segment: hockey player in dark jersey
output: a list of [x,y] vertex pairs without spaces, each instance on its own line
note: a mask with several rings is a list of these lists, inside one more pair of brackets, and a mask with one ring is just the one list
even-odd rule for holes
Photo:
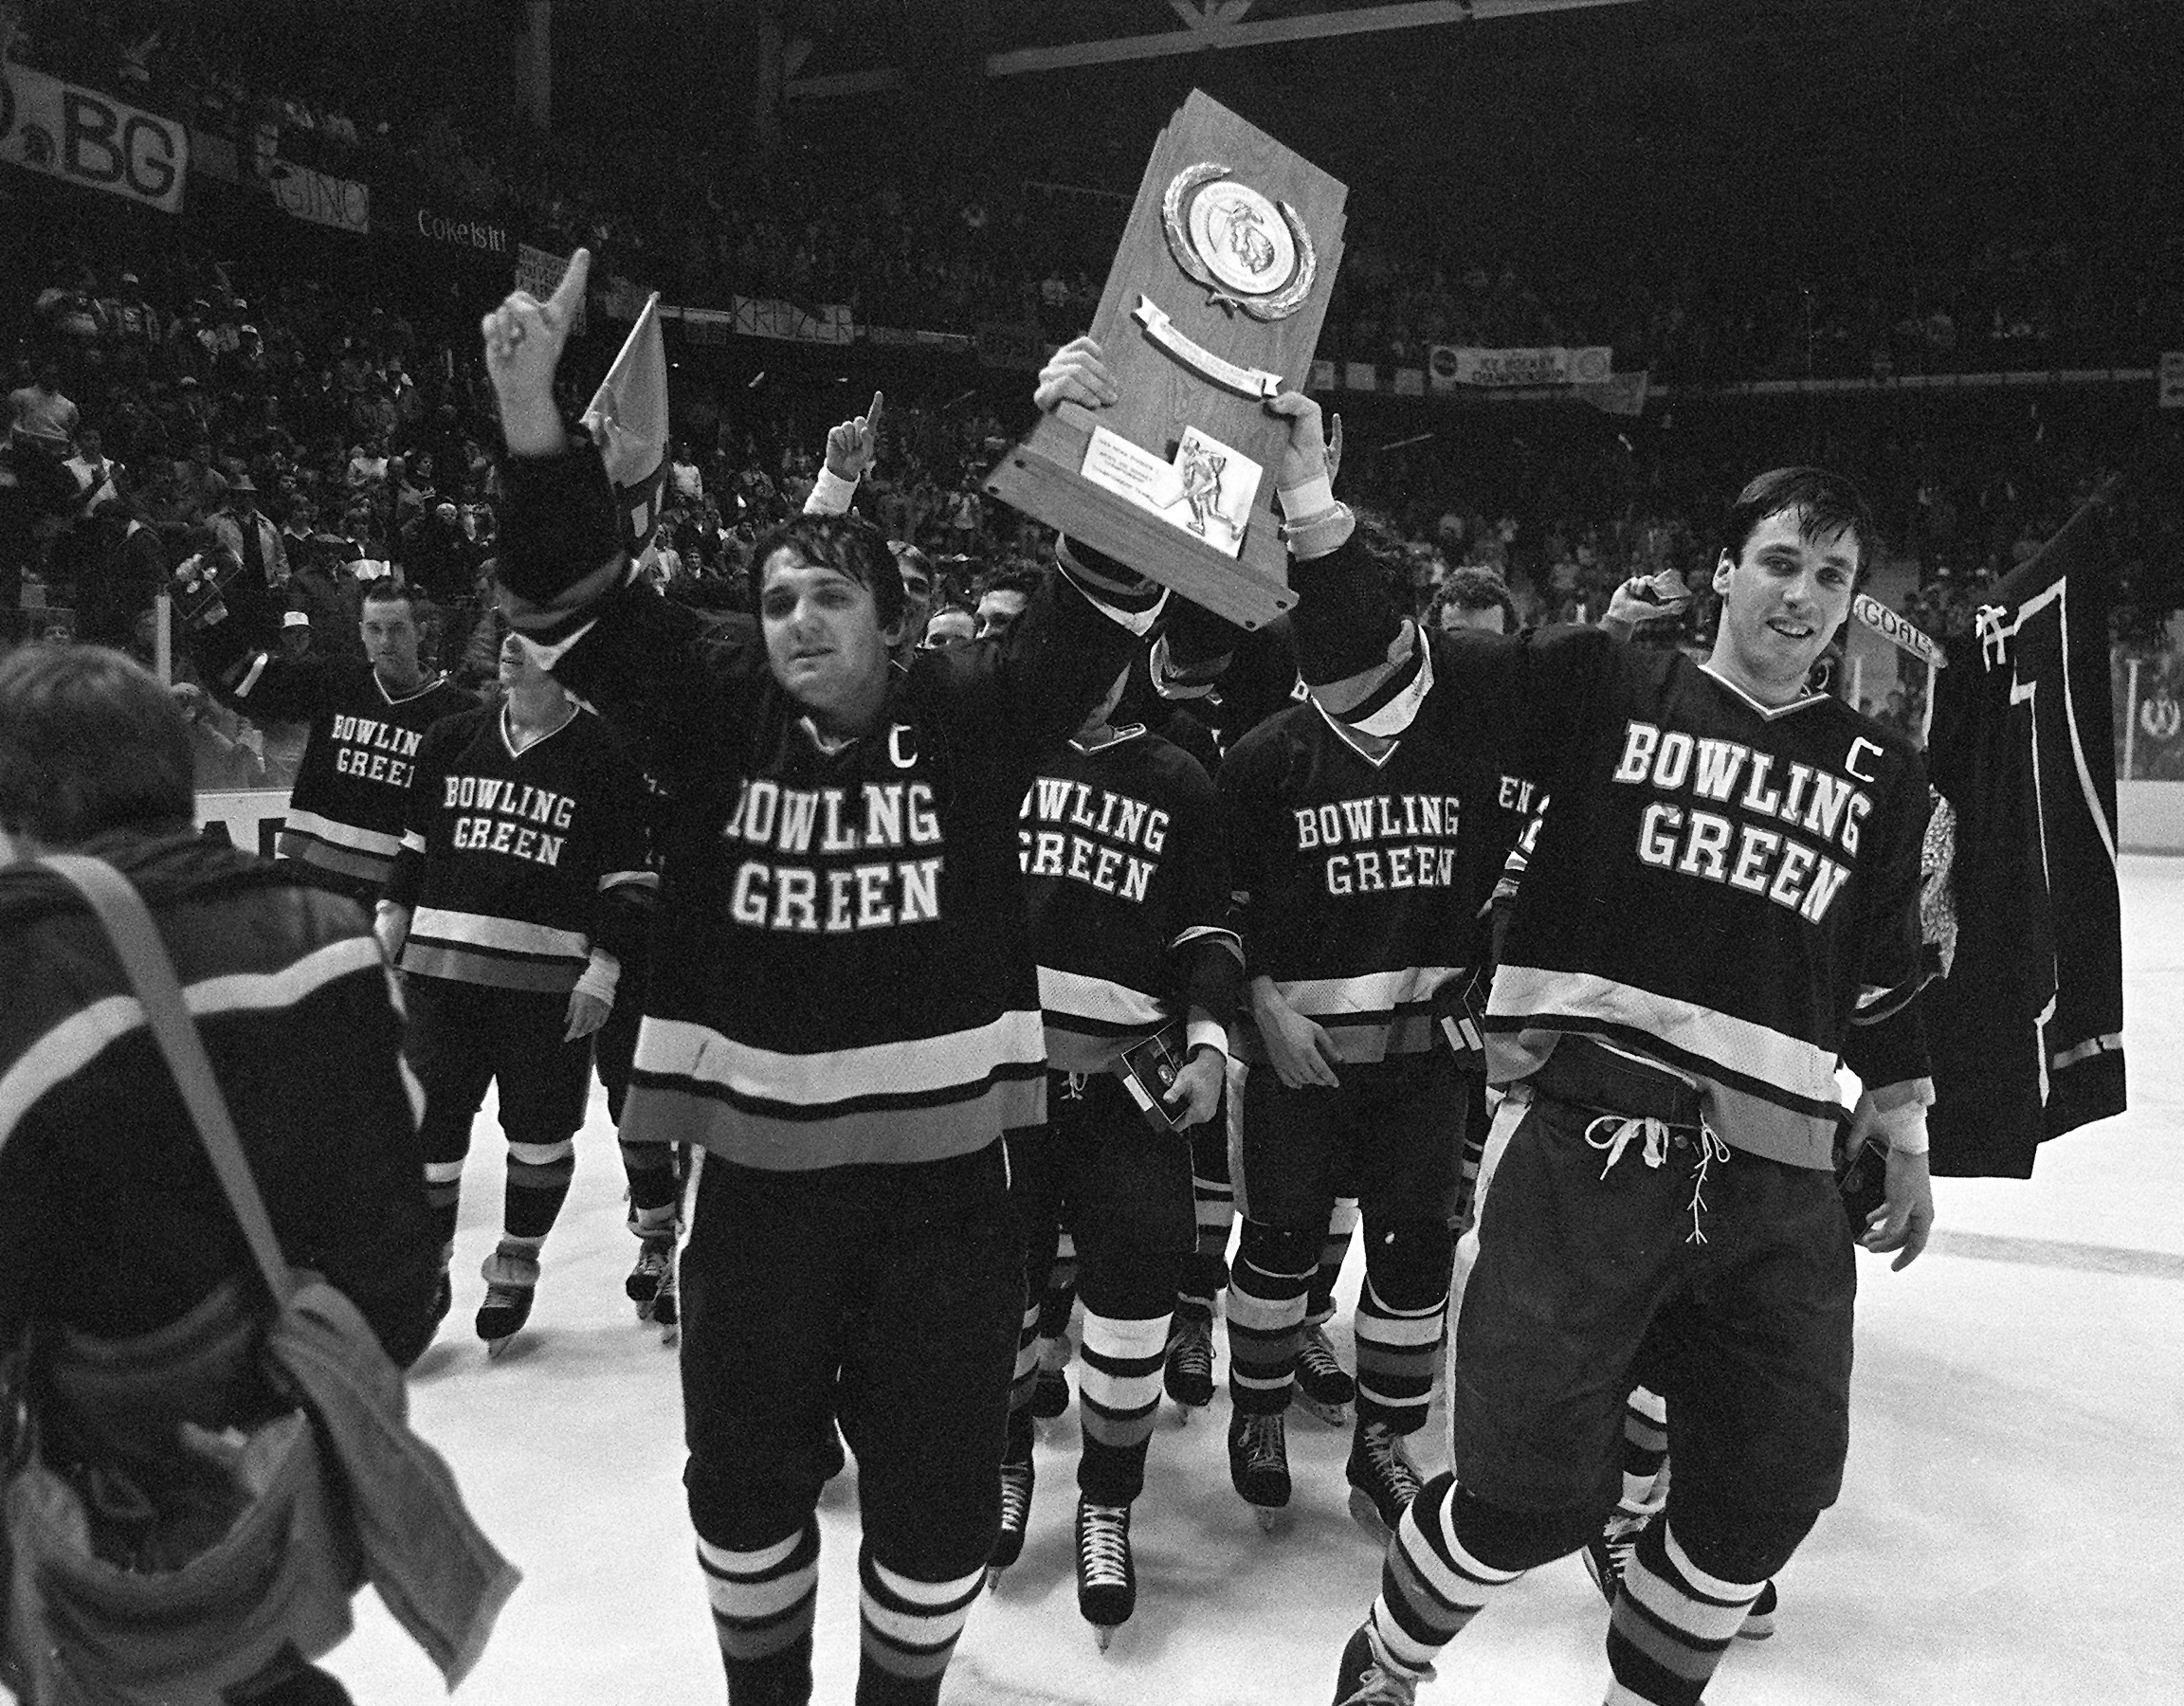
[[1309,676],[1362,696],[1424,654],[1449,687],[1434,715],[1487,722],[1512,763],[1554,794],[1515,911],[1486,1017],[1492,1075],[1510,1093],[1456,1338],[1450,1394],[1454,1470],[1424,1487],[1396,1531],[1373,1614],[1344,1648],[1337,1701],[1409,1702],[1439,1648],[1524,1570],[1584,1546],[1616,1498],[1625,1395],[1649,1334],[1672,1350],[1655,1375],[1676,1419],[1678,1463],[1663,1518],[1648,1526],[1621,1580],[1607,1638],[1615,1700],[1693,1706],[1753,1602],[1838,1492],[1846,1449],[1854,1259],[1832,1168],[1849,1116],[1834,1086],[1839,1061],[1867,1084],[1864,1110],[1889,1140],[1885,1198],[1857,1240],[1905,1263],[1923,1248],[1933,1217],[1924,1152],[1925,1049],[1918,1021],[1920,849],[1927,812],[1922,766],[1910,743],[1806,685],[1809,668],[1842,623],[1876,536],[1868,511],[1848,482],[1814,469],[1781,469],[1752,481],[1731,511],[1715,583],[1724,612],[1709,662],[1619,644],[1598,629],[1553,629],[1513,641],[1462,635],[1422,642],[1353,562],[1299,565],[1300,641]]
[[360,624],[367,658],[362,662],[334,656],[291,658],[264,651],[237,655],[222,623],[198,641],[205,676],[230,703],[249,717],[310,722],[310,729],[278,843],[278,857],[301,861],[315,884],[372,908],[392,870],[404,825],[407,793],[423,736],[437,720],[477,705],[477,697],[453,685],[444,674],[425,675],[419,664],[418,600],[410,591],[384,578],[365,590]]
[[1048,1068],[1047,1122],[1010,1133],[1010,1188],[1026,1225],[1026,1307],[1001,1482],[1002,1526],[991,1561],[1004,1570],[1020,1552],[1033,1483],[1031,1421],[1040,1313],[1065,1209],[1076,1238],[1079,1295],[1083,1304],[1083,1437],[1076,1525],[1079,1607],[1101,1642],[1134,1612],[1137,1581],[1129,1527],[1159,1401],[1164,1352],[1183,1263],[1193,1244],[1189,1130],[1215,1116],[1227,1069],[1227,1035],[1241,986],[1241,949],[1226,923],[1228,884],[1215,790],[1197,761],[1140,725],[1109,723],[1126,674],[1075,735],[1043,760],[1023,803],[1018,843],[1040,986]]
[[575,1134],[583,1122],[595,1033],[613,1005],[621,963],[640,953],[659,876],[646,866],[643,781],[627,751],[596,714],[579,707],[512,635],[501,644],[499,667],[506,702],[447,717],[427,734],[417,755],[401,850],[376,924],[391,959],[407,973],[411,1010],[407,1051],[426,1093],[422,1145],[427,1192],[450,1252],[471,1126],[488,1086],[495,1084],[509,1149],[501,1238],[482,1270],[488,1287],[475,1325],[495,1353],[528,1321],[539,1274],[539,1253],[572,1186]]
[[[1082,723],[1161,602],[1135,576],[1077,569],[1040,592],[1007,642],[920,653],[901,670],[888,657],[902,620],[902,581],[878,532],[852,518],[801,517],[758,542],[759,623],[732,620],[711,633],[637,581],[617,537],[613,496],[596,448],[572,436],[555,408],[552,380],[590,262],[580,250],[552,302],[513,296],[485,321],[486,356],[508,444],[501,555],[503,608],[562,680],[642,739],[673,801],[663,850],[663,908],[623,1136],[704,1146],[682,1275],[686,1489],[733,1702],[809,1700],[819,1532],[813,1515],[836,1417],[858,1461],[863,1521],[860,1706],[930,1706],[982,1580],[997,1526],[999,1473],[1022,1294],[1021,1243],[1006,1189],[1001,1133],[1044,1118],[1045,1045],[1016,856],[1017,813],[1037,755]],[[1042,376],[1039,402],[1053,407],[1075,388],[1068,350]]]

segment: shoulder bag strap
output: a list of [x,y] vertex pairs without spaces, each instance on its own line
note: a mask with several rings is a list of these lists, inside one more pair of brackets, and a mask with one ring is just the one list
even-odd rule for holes
[[37,862],[77,889],[99,918],[145,1012],[148,1025],[176,1083],[224,1191],[276,1302],[285,1306],[296,1289],[296,1279],[276,1240],[266,1209],[245,1157],[232,1119],[168,954],[142,898],[125,877],[108,862],[83,855],[46,854]]

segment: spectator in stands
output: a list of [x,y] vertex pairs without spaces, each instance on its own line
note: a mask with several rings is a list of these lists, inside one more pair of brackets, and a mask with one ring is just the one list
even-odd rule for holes
[[10,424],[15,430],[48,444],[64,444],[72,441],[80,416],[78,406],[61,391],[61,372],[58,364],[48,360],[38,367],[35,377],[9,392]]

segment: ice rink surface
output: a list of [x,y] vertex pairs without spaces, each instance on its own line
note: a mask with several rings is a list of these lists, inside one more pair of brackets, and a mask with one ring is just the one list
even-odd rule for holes
[[[1937,1243],[1905,1274],[1862,1256],[1852,1448],[1845,1494],[1783,1574],[1777,1637],[1735,1644],[1708,1695],[1720,1706],[1827,1706],[1830,1703],[2173,1702],[2184,1697],[2184,1618],[2171,1593],[2184,1518],[2184,859],[2126,858],[2123,878],[2130,1113],[2047,1146],[2032,1182],[1939,1181]],[[624,1227],[618,1152],[596,1093],[569,1207],[550,1242],[533,1326],[502,1360],[488,1362],[469,1327],[497,1221],[504,1151],[488,1106],[474,1141],[457,1255],[455,1311],[413,1378],[414,1418],[453,1463],[475,1513],[526,1577],[460,1698],[467,1706],[712,1706],[725,1692],[682,1504],[676,1361],[622,1297],[635,1244]],[[1228,1486],[1223,1443],[1227,1399],[1184,1426],[1166,1406],[1135,1519],[1139,1610],[1102,1656],[1075,1610],[1071,1556],[1077,1408],[1041,1436],[1038,1494],[1024,1559],[974,1613],[942,1696],[947,1702],[1193,1706],[1327,1701],[1337,1652],[1375,1591],[1381,1550],[1345,1514],[1342,1435],[1292,1412],[1293,1522],[1269,1539]],[[1449,1652],[1423,1702],[1597,1702],[1605,1690],[1604,1605],[1574,1558],[1538,1571],[1491,1606]],[[855,1466],[827,1490],[815,1699],[849,1702],[857,1650]],[[439,1678],[368,1593],[355,1635],[330,1661],[365,1706],[439,1698]],[[1447,1462],[1438,1413],[1419,1456],[1430,1470]],[[1335,1333],[1346,1359],[1356,1252]]]

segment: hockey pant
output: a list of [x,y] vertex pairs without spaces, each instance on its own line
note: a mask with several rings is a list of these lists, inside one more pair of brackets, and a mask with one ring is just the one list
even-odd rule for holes
[[1496,1591],[1525,1570],[1582,1546],[1625,1495],[1629,1393],[1640,1375],[1665,1397],[1675,1418],[1677,1461],[1662,1517],[1646,1528],[1611,1614],[1608,1649],[1619,1700],[1694,1706],[1750,1604],[1837,1495],[1847,1443],[1853,1264],[1832,1177],[1726,1148],[1691,1110],[1666,1105],[1604,1116],[1618,1100],[1604,1084],[1576,1103],[1540,1093],[1498,1122],[1449,1381],[1453,1472],[1427,1485],[1392,1542],[1371,1627],[1385,1659],[1415,1675]]
[[834,1423],[857,1459],[863,1526],[860,1706],[931,1703],[983,1578],[999,1518],[999,1478],[1024,1266],[999,1142],[970,1155],[924,1164],[838,1168],[808,1173],[757,1171],[704,1157],[681,1268],[687,1498],[732,1697],[797,1702],[808,1697],[819,1543],[813,1510],[831,1463]]
[[1231,1271],[1228,1320],[1230,1400],[1241,1413],[1280,1413],[1289,1403],[1302,1328],[1309,1317],[1310,1295],[1334,1238],[1329,1223],[1339,1185],[1354,1181],[1366,1237],[1366,1273],[1356,1317],[1358,1420],[1411,1434],[1425,1425],[1444,1329],[1464,1105],[1452,1057],[1438,1051],[1343,1066],[1338,1087],[1291,1090],[1268,1068],[1255,1068],[1246,1083],[1241,1190],[1245,1225]]
[[509,1145],[503,1212],[504,1234],[536,1251],[555,1222],[573,1182],[574,1137],[584,1119],[592,1061],[591,1039],[564,1042],[569,997],[412,974],[405,979],[410,1014],[405,1051],[425,1093],[425,1110],[420,1138],[428,1200],[435,1213],[444,1246],[452,1244],[458,1218],[461,1180],[473,1123],[488,1086],[497,1088],[500,1120]]
[[1185,1134],[1155,1129],[1114,1076],[1048,1074],[1048,1123],[1010,1133],[1010,1190],[1025,1230],[1026,1288],[1010,1419],[1012,1461],[1028,1457],[1042,1284],[1050,1267],[1065,1205],[1074,1226],[1080,1296],[1085,1310],[1080,1392],[1083,1444],[1079,1469],[1079,1489],[1095,1504],[1129,1504],[1141,1492],[1147,1448],[1157,1414],[1167,1337],[1176,1292],[1192,1242],[1191,1151]]

